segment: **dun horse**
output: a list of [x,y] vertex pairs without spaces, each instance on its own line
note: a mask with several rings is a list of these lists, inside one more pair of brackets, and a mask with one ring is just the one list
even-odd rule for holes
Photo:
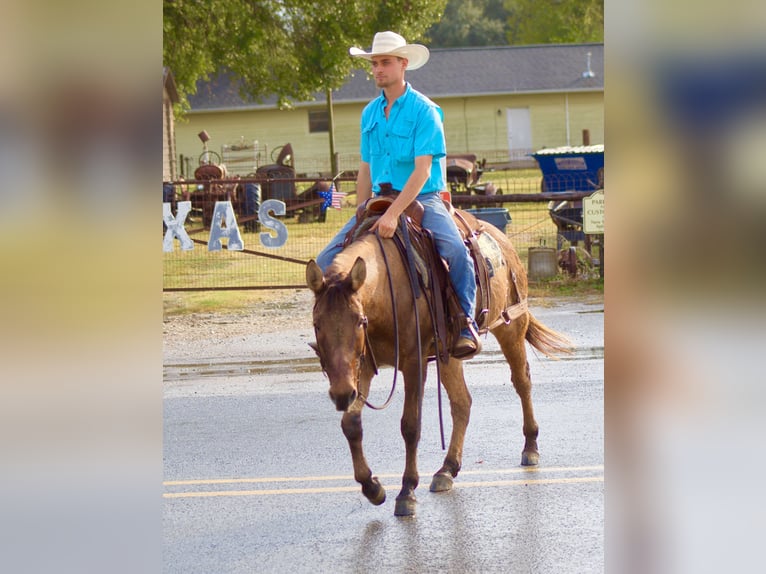
[[[337,409],[343,412],[341,426],[351,451],[355,480],[361,484],[362,492],[372,504],[381,505],[386,499],[385,490],[368,466],[362,447],[362,415],[377,365],[397,366],[404,378],[404,404],[400,428],[407,450],[401,490],[396,499],[395,516],[406,516],[415,514],[416,501],[414,491],[418,485],[417,448],[421,432],[421,399],[427,371],[427,356],[434,351],[432,320],[425,297],[413,298],[405,265],[393,241],[366,234],[339,253],[324,275],[314,260],[309,262],[306,272],[308,286],[315,294],[313,321],[316,337],[315,349],[329,381],[329,394]],[[489,237],[480,243],[483,255],[494,259],[492,276],[489,283],[491,297],[487,325],[499,344],[510,367],[512,383],[522,403],[524,442],[521,465],[538,465],[538,427],[533,411],[530,374],[526,354],[525,340],[547,356],[569,351],[567,339],[538,322],[526,308],[527,280],[524,267],[509,239],[493,226],[480,223],[471,214],[460,212],[470,225]],[[462,362],[450,357],[447,363],[441,365],[440,376],[451,404],[452,431],[448,449],[441,468],[434,474],[430,487],[431,492],[448,491],[461,468],[464,437],[469,420],[472,400],[464,378]],[[419,317],[420,329],[415,328],[414,317]],[[395,292],[395,301],[389,294],[390,284]]]

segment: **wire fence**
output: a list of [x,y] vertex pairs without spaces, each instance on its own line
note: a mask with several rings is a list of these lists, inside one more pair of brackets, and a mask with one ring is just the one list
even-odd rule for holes
[[[163,286],[164,291],[301,288],[305,285],[305,263],[320,251],[355,212],[356,197],[352,192],[340,199],[341,209],[332,208],[331,197],[324,192],[317,197],[300,192],[287,201],[287,210],[283,216],[272,212],[262,222],[257,214],[257,205],[247,205],[248,184],[255,184],[244,180],[227,186],[222,183],[217,195],[212,190],[213,185],[191,182],[171,182],[164,190],[164,202],[168,203],[171,215],[175,216],[183,200],[191,200],[191,210],[181,224],[189,240],[183,250],[179,237],[172,237],[170,244],[171,250],[164,253]],[[566,198],[567,194],[541,194],[541,175],[538,169],[484,172],[481,183],[492,183],[495,195],[483,195],[453,186],[453,204],[462,209],[469,209],[479,217],[504,230],[524,262],[529,248],[543,246],[560,248],[585,238],[575,225],[571,230],[551,216],[551,209],[562,203],[570,205],[576,218],[577,201],[554,201],[550,196]],[[212,230],[214,202],[230,200],[241,242],[241,250],[228,249],[233,240],[231,236],[218,240]],[[163,222],[163,237],[167,245],[167,226]],[[350,192],[354,184],[346,183],[341,186]],[[189,186],[204,188],[189,191]],[[230,226],[222,225],[224,233]],[[504,200],[511,195],[514,201]]]

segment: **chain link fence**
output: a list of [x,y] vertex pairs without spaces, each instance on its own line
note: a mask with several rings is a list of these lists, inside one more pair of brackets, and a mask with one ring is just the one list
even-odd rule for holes
[[[340,209],[333,207],[331,197],[326,194],[315,197],[303,197],[304,202],[293,202],[284,215],[273,213],[264,221],[260,221],[254,205],[247,206],[248,180],[225,183],[195,182],[166,182],[163,200],[176,215],[181,201],[191,201],[191,210],[182,225],[190,240],[191,249],[183,249],[177,236],[171,240],[172,250],[164,252],[163,287],[164,291],[183,291],[300,288],[305,286],[305,264],[320,251],[355,212],[356,198],[352,192],[339,199]],[[576,225],[579,200],[584,193],[541,193],[541,175],[538,169],[485,171],[481,177],[484,195],[461,182],[453,182],[453,204],[460,209],[469,209],[479,217],[503,229],[514,244],[521,258],[526,261],[528,248],[544,246],[561,249],[585,240],[581,227]],[[230,201],[243,250],[226,249],[232,238],[211,242],[211,215],[215,201]],[[564,221],[555,217],[556,206],[566,206]],[[343,189],[350,193],[354,183],[337,183]],[[504,220],[486,216],[506,212]],[[216,193],[210,191],[213,184],[222,186]],[[167,228],[163,222],[163,238],[168,238]]]

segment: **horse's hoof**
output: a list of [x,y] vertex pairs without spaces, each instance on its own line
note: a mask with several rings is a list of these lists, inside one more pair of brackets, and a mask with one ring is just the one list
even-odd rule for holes
[[416,500],[414,496],[408,496],[406,497],[397,497],[396,502],[394,514],[396,516],[414,516],[416,508]]
[[374,505],[378,506],[384,503],[386,499],[386,492],[384,487],[380,483],[377,477],[372,477],[369,483],[363,485],[362,490],[366,498]]
[[522,457],[521,466],[537,466],[539,462],[539,454],[536,452],[528,452],[526,451],[522,453]]
[[432,479],[430,486],[430,492],[443,492],[451,490],[453,486],[453,479],[451,475],[447,473],[441,472],[435,474]]

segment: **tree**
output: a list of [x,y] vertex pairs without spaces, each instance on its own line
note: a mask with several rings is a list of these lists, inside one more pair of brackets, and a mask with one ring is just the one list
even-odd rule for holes
[[507,45],[506,30],[509,13],[504,7],[503,0],[448,0],[441,21],[433,25],[430,29],[428,35],[431,47],[453,47]]
[[508,25],[507,39],[510,44],[577,43],[582,42],[604,42],[603,22],[604,4],[603,0],[506,0],[505,5],[510,14]]
[[342,87],[352,69],[359,64],[348,55],[349,45],[368,46],[375,32],[392,29],[412,42],[421,38],[431,24],[441,17],[446,0],[359,0],[352,2],[335,0],[163,0],[163,65],[172,68],[181,101],[179,111],[188,108],[188,95],[195,94],[198,80],[208,80],[213,74],[226,74],[239,84],[241,96],[247,100],[260,101],[266,96],[277,95],[279,107],[288,107],[292,101],[311,101],[316,92],[325,92],[330,120],[329,134],[332,172],[338,172],[334,151],[334,126],[332,122],[332,90]]
[[440,18],[447,0],[396,0],[383,2],[370,0],[347,1],[331,0],[163,0],[163,64],[172,68],[181,100],[194,93],[198,80],[208,80],[214,74],[225,73],[239,81],[243,97],[256,101],[275,94],[283,107],[294,101],[310,100],[315,92],[340,88],[353,68],[358,65],[347,53],[350,45],[368,46],[375,32],[389,29],[397,31],[412,42],[421,38],[430,25]]

